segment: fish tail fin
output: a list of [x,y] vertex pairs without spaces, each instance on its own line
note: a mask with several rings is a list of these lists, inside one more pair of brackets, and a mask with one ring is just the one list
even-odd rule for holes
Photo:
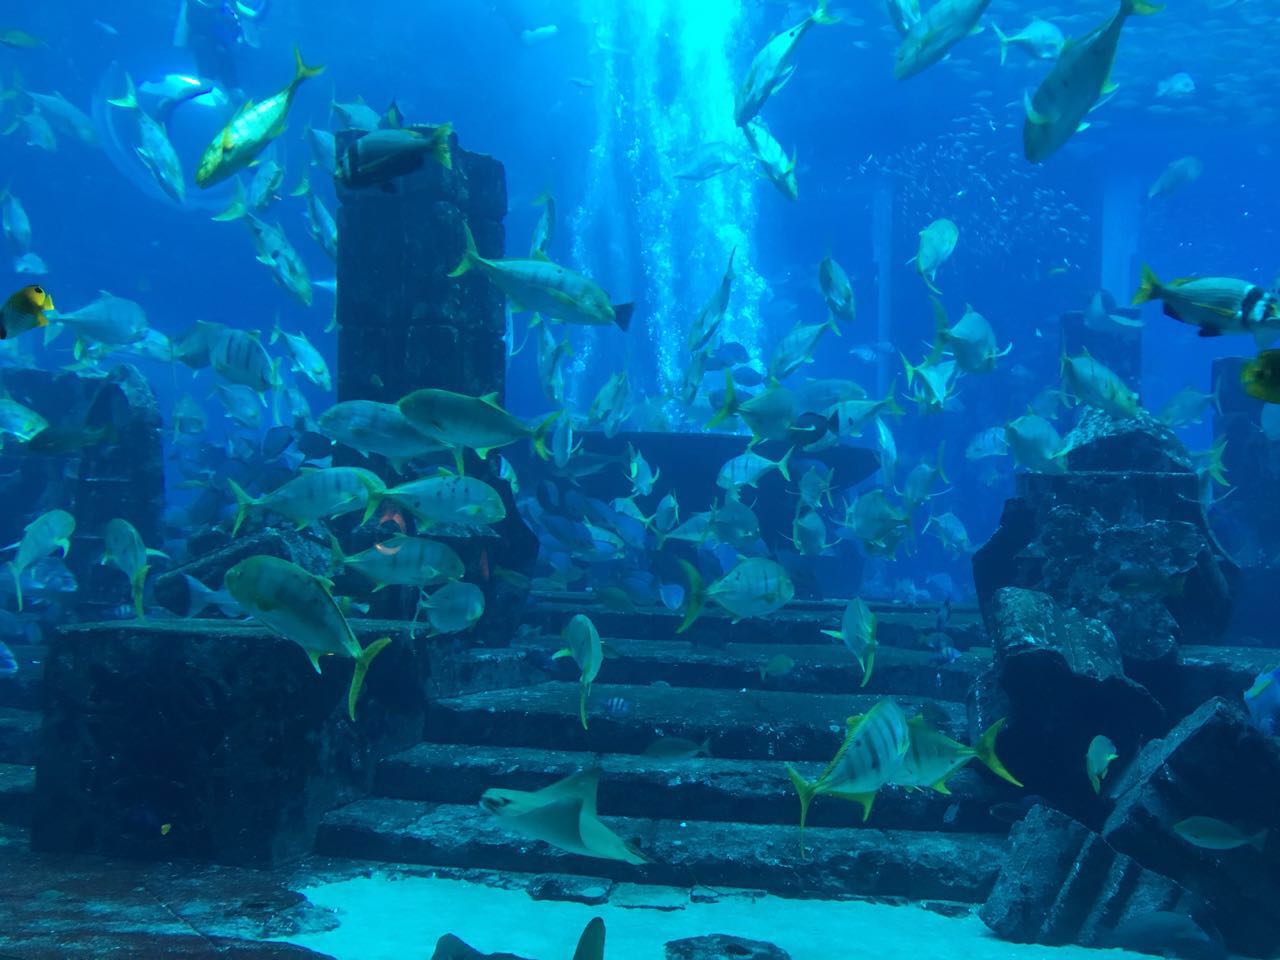
[[1147,0],[1122,0],[1121,5],[1121,14],[1125,16],[1132,14],[1136,14],[1142,16],[1152,15],[1161,12],[1164,8],[1163,4],[1152,3]]
[[1009,43],[1009,37],[992,21],[993,31],[1000,45],[1000,65],[1004,66],[1006,62],[1007,58]]
[[1021,788],[1025,786],[1009,772],[995,752],[996,741],[1008,718],[1001,718],[991,725],[982,735],[974,748],[977,758],[993,773],[1012,784]]
[[860,684],[860,688],[865,688],[869,682],[873,672],[875,659],[876,649],[875,645],[870,645],[866,651],[865,662],[859,663],[863,670],[863,675]]
[[833,25],[839,23],[840,19],[838,15],[829,12],[828,7],[829,0],[818,0],[817,6],[811,16],[812,22],[819,25]]
[[590,684],[580,684],[579,716],[581,725],[584,730],[588,730],[588,725],[586,715],[586,703],[590,690]]
[[377,489],[370,487],[367,494],[367,502],[364,514],[361,521],[362,525],[368,522],[373,515],[377,510],[386,495],[386,491]]
[[331,577],[335,576],[345,568],[346,558],[340,543],[334,535],[330,532],[329,536],[330,566],[328,574]]
[[228,479],[228,483],[236,500],[237,510],[234,521],[232,534],[233,538],[247,517],[249,510],[258,505],[260,501],[246,493],[234,480]]
[[903,363],[906,376],[908,390],[912,386],[915,376],[919,369],[908,360],[905,355],[900,353],[901,358]]
[[375,657],[392,642],[392,637],[384,637],[374,641],[364,648],[355,660],[352,678],[348,693],[348,711],[350,719],[354,722],[356,718],[356,708],[369,666]]
[[731,372],[726,369],[725,376],[726,386],[724,404],[712,417],[707,424],[708,429],[713,428],[737,413],[738,406],[735,388]]
[[819,790],[818,782],[810,782],[801,777],[791,765],[787,764],[787,772],[790,779],[797,792],[800,805],[800,815],[799,822],[801,855],[804,856],[803,832],[806,826],[808,809],[813,798]]
[[619,304],[613,304],[614,320],[617,326],[624,332],[628,331],[631,323],[635,304],[631,302]]
[[452,156],[449,142],[453,132],[452,123],[444,123],[435,129],[432,135],[433,144],[432,153],[435,159],[446,169],[452,170]]
[[21,572],[18,568],[15,563],[11,562],[8,565],[14,580],[18,612],[23,612],[23,598],[21,582]]
[[235,185],[232,199],[227,208],[211,218],[215,221],[220,222],[229,222],[245,218],[247,214],[247,200],[241,180],[237,177],[234,181]]
[[546,443],[546,439],[555,423],[561,414],[558,410],[543,420],[535,429],[531,439],[535,453],[541,460],[546,461],[551,460],[551,454]]
[[299,48],[295,47],[295,75],[290,85],[291,89],[296,89],[303,81],[320,75],[325,69],[324,65],[309,66],[304,61]]
[[790,459],[796,448],[792,446],[777,463],[777,468],[779,472],[786,481],[790,483],[791,479],[789,469],[789,465]]
[[1161,288],[1161,283],[1149,265],[1143,264],[1142,275],[1139,287],[1132,298],[1131,305],[1136,306],[1158,298]]
[[700,614],[706,600],[706,592],[701,576],[693,565],[683,560],[678,561],[684,572],[689,584],[686,600],[686,610],[684,619],[675,632],[683,633],[694,623]]
[[925,366],[935,363],[940,359],[944,352],[946,340],[945,335],[950,325],[948,316],[944,306],[935,295],[931,300],[934,316],[934,342],[929,354],[920,366]]
[[130,74],[126,72],[125,76],[126,84],[126,92],[124,96],[119,98],[108,99],[108,103],[114,106],[124,109],[138,109],[138,104],[136,90],[134,83]]
[[481,260],[475,242],[474,237],[468,224],[463,222],[465,248],[462,257],[457,267],[447,275],[451,278],[455,278],[466,273]]
[[937,473],[940,479],[945,483],[951,483],[944,469],[944,462],[945,440],[939,442],[937,465]]
[[143,600],[143,596],[145,581],[150,569],[149,565],[143,565],[137,572],[132,579],[131,585],[136,615],[139,620],[145,619]]
[[1264,849],[1269,833],[1268,829],[1263,829],[1251,837],[1248,842],[1250,846],[1260,852]]

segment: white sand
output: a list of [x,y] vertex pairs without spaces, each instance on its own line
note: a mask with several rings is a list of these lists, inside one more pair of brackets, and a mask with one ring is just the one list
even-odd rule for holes
[[655,903],[686,902],[682,909],[664,910],[532,900],[523,890],[497,889],[472,882],[381,874],[303,889],[313,904],[334,911],[342,925],[331,932],[288,938],[292,942],[344,960],[428,960],[440,935],[452,933],[483,952],[505,951],[537,960],[570,960],[584,924],[597,914],[606,920],[606,960],[663,960],[665,941],[710,933],[726,933],[776,943],[796,960],[1072,960],[1123,960],[1142,956],[1126,952],[1016,945],[994,939],[976,915],[954,920],[916,907],[898,907],[860,902],[835,902],[724,894],[718,903],[694,904],[662,887],[634,899]]

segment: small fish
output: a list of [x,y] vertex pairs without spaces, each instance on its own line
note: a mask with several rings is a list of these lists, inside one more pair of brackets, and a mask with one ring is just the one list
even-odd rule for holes
[[1094,737],[1090,743],[1086,753],[1086,771],[1095,793],[1100,793],[1102,780],[1106,775],[1110,765],[1117,757],[1115,745],[1109,738],[1101,734]]
[[1280,735],[1280,666],[1275,669],[1258,674],[1253,684],[1243,695],[1253,725],[1270,737]]
[[661,736],[645,749],[644,755],[655,758],[670,759],[690,759],[702,756],[710,756],[710,737],[699,743],[684,738],[669,736]]
[[598,631],[593,621],[584,614],[578,614],[571,619],[564,629],[562,636],[565,646],[554,655],[553,659],[571,656],[581,672],[579,714],[581,724],[584,730],[588,729],[586,714],[586,704],[591,688],[604,662],[604,650]]
[[856,659],[862,672],[861,687],[865,687],[870,680],[879,644],[876,637],[877,617],[862,598],[855,598],[848,603],[842,616],[841,628],[837,631],[829,630],[821,631],[826,635],[840,640]]
[[1251,834],[1245,832],[1233,825],[1212,817],[1194,816],[1175,823],[1172,828],[1180,837],[1195,846],[1214,851],[1230,851],[1246,845],[1254,847],[1257,851],[1262,851],[1269,832],[1264,829]]
[[791,672],[795,665],[795,661],[786,654],[776,654],[759,667],[759,674],[762,681],[771,678],[781,677]]
[[633,711],[633,705],[629,700],[615,695],[604,702],[604,711],[609,717],[617,719],[623,718],[629,716]]

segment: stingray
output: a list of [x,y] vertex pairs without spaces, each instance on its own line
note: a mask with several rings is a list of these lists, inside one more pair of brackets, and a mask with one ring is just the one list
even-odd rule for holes
[[647,863],[645,858],[601,821],[597,814],[598,768],[571,775],[538,791],[523,791],[492,788],[484,792],[480,801],[482,807],[500,819],[507,828],[518,834],[542,841],[570,853],[637,864]]

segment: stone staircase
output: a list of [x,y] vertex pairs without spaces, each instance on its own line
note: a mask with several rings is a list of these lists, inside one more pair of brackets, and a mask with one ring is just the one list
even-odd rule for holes
[[[449,867],[560,874],[640,883],[743,887],[796,896],[859,896],[980,902],[999,871],[1007,826],[988,812],[996,802],[1018,800],[1020,792],[973,763],[951,779],[949,796],[932,791],[884,790],[865,825],[857,805],[829,798],[815,800],[801,852],[797,801],[784,767],[791,762],[806,776],[816,776],[841,743],[845,718],[890,695],[958,740],[969,742],[964,697],[971,682],[991,661],[991,650],[974,646],[952,664],[934,665],[916,637],[933,629],[935,610],[879,610],[881,645],[871,683],[859,689],[860,673],[851,655],[819,630],[837,626],[842,604],[802,604],[771,620],[737,624],[708,614],[683,638],[674,638],[678,619],[665,612],[611,613],[584,607],[585,598],[542,598],[525,621],[542,632],[525,636],[510,648],[473,650],[462,655],[456,694],[430,704],[425,742],[381,762],[373,795],[329,814],[321,826],[316,849],[325,855]],[[651,860],[640,866],[571,855],[509,833],[476,803],[487,787],[535,789],[595,764],[600,767],[599,810],[606,821]],[[585,609],[606,635],[607,657],[588,700],[588,730],[578,722],[579,687],[571,660],[549,661],[564,622]],[[711,758],[652,758],[643,751],[661,735],[710,742]],[[974,611],[958,611],[948,629],[968,641],[981,634]],[[781,652],[795,662],[782,676],[761,677],[760,666]]]
[[29,825],[35,778],[34,766],[38,744],[45,647],[41,645],[10,645],[11,649],[20,667],[14,676],[0,679],[0,828],[0,834],[9,834],[13,829],[24,830]]

